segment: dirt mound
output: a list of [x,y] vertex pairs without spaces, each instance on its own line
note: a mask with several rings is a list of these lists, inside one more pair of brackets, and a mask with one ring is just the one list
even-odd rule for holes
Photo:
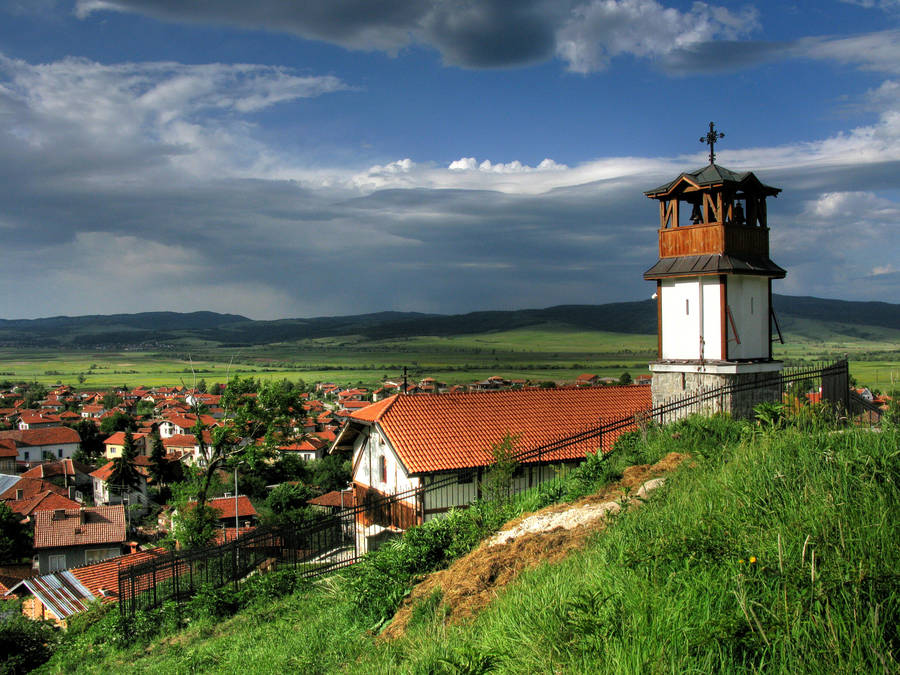
[[[574,503],[552,505],[532,514],[526,514],[506,523],[499,533],[447,568],[430,574],[414,588],[380,637],[389,640],[402,636],[405,631],[417,603],[430,596],[438,587],[442,593],[441,605],[451,621],[462,621],[472,616],[489,604],[501,589],[512,581],[523,571],[545,562],[551,563],[562,559],[572,551],[581,548],[590,535],[603,529],[606,523],[605,513],[621,509],[617,501],[627,494],[634,495],[649,481],[677,467],[688,456],[678,453],[670,453],[655,465],[636,465],[626,469],[621,480]],[[659,481],[646,487],[657,487]],[[548,529],[533,531],[538,526]]]

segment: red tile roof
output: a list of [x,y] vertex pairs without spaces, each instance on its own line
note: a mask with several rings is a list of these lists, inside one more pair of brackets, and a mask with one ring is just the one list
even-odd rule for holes
[[[235,518],[235,498],[232,496],[212,499],[207,502],[207,505],[219,512],[219,519]],[[238,517],[253,517],[258,515],[255,509],[247,496],[242,495],[237,497],[238,513]],[[188,506],[195,504],[197,502],[191,502]]]
[[15,512],[24,516],[28,516],[37,511],[50,511],[58,509],[77,509],[81,507],[79,503],[69,498],[49,490],[47,490],[29,499],[8,502],[8,506]]
[[[115,461],[110,461],[98,469],[90,473],[89,475],[101,481],[106,482],[114,472]],[[146,478],[150,474],[146,468],[149,459],[144,456],[135,457],[135,461],[131,462],[135,467],[138,473]]]
[[0,439],[11,439],[24,446],[40,446],[62,444],[80,443],[81,439],[77,431],[67,427],[51,427],[45,428],[4,431],[0,431]]
[[[103,441],[104,445],[124,445],[125,437],[125,431],[117,431]],[[133,440],[136,442],[147,437],[148,433],[138,432],[133,432]]]
[[0,458],[5,457],[17,457],[18,451],[14,440],[10,439],[0,439]]
[[92,470],[88,466],[75,461],[70,458],[51,462],[46,462],[32,468],[20,475],[23,477],[45,479],[57,476],[67,476],[74,477],[77,473],[87,474]]
[[350,507],[354,505],[354,491],[348,491],[342,492],[340,491],[332,491],[317,497],[307,500],[308,504],[333,507]]
[[78,509],[67,509],[63,511],[41,511],[34,513],[34,549],[108,543],[120,543],[126,540],[125,514],[123,505],[117,505]]
[[20,476],[18,481],[4,492],[0,494],[0,501],[8,501],[15,500],[17,491],[22,489],[23,493],[23,499],[30,499],[48,490],[63,496],[67,496],[67,490],[52,483],[39,479]]
[[[507,434],[518,436],[517,451],[529,450],[650,407],[650,387],[628,386],[624,387],[543,389],[418,396],[393,396],[351,415],[351,420],[379,423],[411,475],[489,465],[493,460],[489,447]],[[543,461],[583,458],[587,452],[597,450],[599,439],[592,439],[541,456]],[[609,449],[619,432],[605,435],[602,442],[605,450]]]
[[108,559],[102,562],[72,569],[71,572],[96,598],[100,598],[105,602],[118,600],[118,570],[159,557],[168,553],[165,549],[160,547],[147,551],[141,551]]

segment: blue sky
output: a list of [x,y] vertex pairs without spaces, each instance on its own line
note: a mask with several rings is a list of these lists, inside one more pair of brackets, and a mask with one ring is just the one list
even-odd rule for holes
[[641,192],[706,162],[700,137],[712,119],[727,135],[717,148],[720,165],[750,171],[784,191],[770,206],[773,259],[790,272],[776,293],[897,302],[900,292],[900,0],[728,3],[663,2],[656,0],[385,0],[179,2],[172,0],[9,0],[0,4],[0,222],[6,256],[0,279],[6,291],[0,317],[9,318],[163,310],[212,310],[268,318],[408,310],[448,313],[643,299],[654,291],[640,274],[656,261],[656,207]]

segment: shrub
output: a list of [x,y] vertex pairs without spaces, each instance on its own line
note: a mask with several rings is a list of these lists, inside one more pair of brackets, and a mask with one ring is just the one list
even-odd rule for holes
[[28,620],[19,613],[0,621],[0,654],[3,654],[3,660],[0,664],[0,674],[15,674],[29,672],[49,659],[58,641],[58,633],[50,622]]

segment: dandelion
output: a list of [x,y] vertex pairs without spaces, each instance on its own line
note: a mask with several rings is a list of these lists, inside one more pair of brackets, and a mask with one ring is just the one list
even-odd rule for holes
[[738,562],[740,564],[744,564],[744,559],[739,559]]
[[749,561],[751,564],[755,564],[757,562],[757,558],[754,556],[750,556]]

